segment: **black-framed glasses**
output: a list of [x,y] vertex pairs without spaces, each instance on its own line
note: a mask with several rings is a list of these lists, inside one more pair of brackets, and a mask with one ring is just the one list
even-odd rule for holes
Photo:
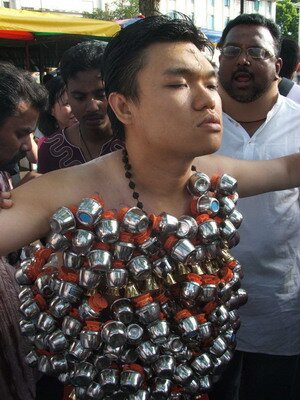
[[239,57],[242,52],[245,52],[247,56],[251,57],[252,59],[256,59],[265,60],[265,59],[273,57],[274,55],[265,49],[260,47],[250,47],[246,49],[242,49],[242,48],[238,46],[229,45],[227,46],[226,46],[221,49],[221,53],[224,57],[231,58],[235,58]]

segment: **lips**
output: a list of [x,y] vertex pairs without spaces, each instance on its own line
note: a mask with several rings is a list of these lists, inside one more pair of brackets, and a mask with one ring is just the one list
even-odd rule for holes
[[205,117],[202,121],[197,124],[197,127],[199,127],[203,125],[209,124],[211,125],[215,125],[215,127],[219,126],[221,123],[220,118],[218,116],[214,115],[209,115]]
[[252,74],[249,72],[244,71],[240,71],[235,73],[234,72],[233,78],[235,81],[240,82],[247,82],[251,80],[252,78]]

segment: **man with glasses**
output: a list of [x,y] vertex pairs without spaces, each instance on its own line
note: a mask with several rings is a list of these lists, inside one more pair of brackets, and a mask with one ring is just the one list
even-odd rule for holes
[[[299,380],[300,328],[300,236],[299,188],[260,195],[240,200],[239,207],[245,218],[240,230],[241,242],[237,251],[232,251],[244,267],[244,284],[249,296],[248,304],[240,310],[242,325],[237,336],[237,350],[233,361],[224,377],[210,397],[211,400],[295,400],[300,398]],[[224,131],[220,154],[243,159],[271,159],[299,151],[300,145],[300,106],[289,99],[280,95],[278,91],[279,72],[283,61],[279,58],[281,37],[278,25],[258,14],[243,14],[228,23],[223,32],[220,42],[219,92],[222,98]]]

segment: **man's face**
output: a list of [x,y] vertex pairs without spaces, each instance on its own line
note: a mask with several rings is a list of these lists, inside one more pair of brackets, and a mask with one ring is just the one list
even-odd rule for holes
[[[235,57],[227,57],[221,53],[220,57],[219,80],[222,86],[229,96],[238,101],[248,103],[257,99],[267,92],[278,78],[279,71],[281,66],[281,60],[274,56],[275,52],[273,37],[268,29],[264,27],[256,25],[238,25],[230,30],[226,38],[223,48],[230,45],[240,47],[242,50],[239,56]],[[247,48],[258,47],[266,50],[273,56],[269,56],[265,59],[255,59],[246,54]]]
[[161,150],[187,157],[210,153],[216,151],[220,145],[222,128],[221,115],[221,102],[217,90],[217,81],[213,67],[203,54],[191,43],[175,42],[177,43],[158,43],[151,46],[146,50],[145,65],[137,75],[138,101],[132,103],[132,109],[134,120],[134,140],[141,140],[142,144],[152,148],[153,153]]
[[18,105],[16,114],[7,118],[4,123],[0,127],[0,165],[5,163],[11,160],[19,150],[24,151],[31,151],[31,145],[30,134],[34,131],[36,127],[39,115],[39,112],[27,103],[22,100]]
[[110,124],[107,114],[107,102],[101,77],[98,70],[90,70],[78,72],[74,78],[70,79],[67,84],[67,90],[69,102],[73,113],[84,129],[100,131],[107,129]]

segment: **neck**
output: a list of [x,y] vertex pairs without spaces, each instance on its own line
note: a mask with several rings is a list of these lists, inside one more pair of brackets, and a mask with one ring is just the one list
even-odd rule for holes
[[108,141],[111,137],[112,135],[111,131],[110,126],[106,127],[103,129],[97,128],[99,129],[92,129],[85,126],[79,123],[78,128],[78,130],[80,126],[80,131],[82,136],[86,142],[98,145],[98,146],[103,144]]
[[136,143],[127,142],[127,147],[129,162],[131,166],[132,180],[135,184],[135,190],[140,195],[139,200],[144,204],[144,209],[148,212],[166,211],[174,215],[182,215],[188,211],[188,205],[191,198],[186,189],[186,184],[192,173],[191,166],[193,160],[187,161],[179,160],[174,157],[162,156],[152,151],[138,151],[138,147]]
[[274,85],[271,86],[269,90],[260,97],[254,101],[246,103],[240,102],[230,97],[221,86],[220,89],[220,94],[222,101],[223,111],[231,117],[237,121],[239,121],[242,123],[249,123],[253,122],[262,124],[266,118],[268,113],[272,108],[276,102],[278,97],[278,91],[277,82],[274,82]]

